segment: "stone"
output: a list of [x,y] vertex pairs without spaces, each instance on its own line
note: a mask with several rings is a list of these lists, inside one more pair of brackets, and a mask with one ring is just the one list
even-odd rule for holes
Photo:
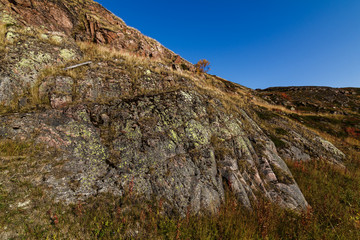
[[17,208],[21,208],[24,209],[28,208],[31,202],[30,200],[27,200],[23,202],[19,202],[17,205]]
[[52,108],[59,109],[63,108],[68,105],[72,102],[72,96],[67,95],[63,96],[55,95],[51,95],[50,99],[50,103]]
[[[300,124],[296,124],[282,114],[261,108],[254,103],[257,98],[257,92],[214,76],[191,74],[192,65],[156,41],[125,25],[123,21],[92,1],[73,1],[67,5],[65,1],[16,0],[15,8],[7,9],[9,18],[20,22],[28,33],[14,32],[24,38],[22,43],[9,45],[0,67],[0,101],[4,107],[4,114],[0,114],[0,140],[29,141],[45,145],[53,158],[33,176],[29,177],[34,185],[44,188],[56,201],[69,204],[95,197],[100,193],[108,193],[118,196],[125,196],[130,188],[141,199],[166,199],[166,213],[177,211],[184,216],[189,209],[195,213],[204,212],[215,213],[226,198],[228,188],[245,208],[251,209],[259,195],[283,207],[297,211],[306,210],[309,206],[284,160],[308,161],[324,157],[330,162],[341,165],[345,155],[332,144]],[[77,45],[75,41],[88,41],[102,46],[99,50],[109,49],[120,50],[130,53],[130,58],[120,55],[113,59],[99,56],[92,60],[94,64],[71,71],[65,71],[63,67],[69,62],[83,62],[89,55]],[[277,93],[264,98],[275,103],[292,106],[293,102],[276,99]],[[311,94],[332,91],[332,89],[305,87]],[[186,74],[180,70],[183,64],[191,70]],[[308,102],[299,101],[299,105],[311,106]],[[24,201],[19,202],[22,207],[31,204]],[[49,39],[41,35],[46,29]],[[302,91],[300,87],[290,91]],[[88,9],[80,12],[76,9]],[[140,61],[131,62],[132,58]]]

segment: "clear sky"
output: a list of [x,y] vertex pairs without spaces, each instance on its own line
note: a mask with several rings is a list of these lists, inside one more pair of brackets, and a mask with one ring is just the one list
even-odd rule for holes
[[232,1],[224,0],[220,1],[188,0],[177,1],[159,0],[116,1],[112,0],[98,0],[99,3],[121,18],[130,26],[138,29],[144,34],[153,38],[192,63],[204,58],[210,61],[211,65],[210,73],[251,88],[266,88],[272,86],[303,86],[360,87],[360,0],[242,0]]

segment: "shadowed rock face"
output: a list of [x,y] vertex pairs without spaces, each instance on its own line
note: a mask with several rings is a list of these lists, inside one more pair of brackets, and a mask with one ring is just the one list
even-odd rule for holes
[[[302,126],[292,122],[278,114],[260,108],[252,103],[253,91],[219,78],[205,74],[196,76],[190,67],[185,71],[175,66],[188,63],[153,40],[126,26],[123,21],[92,1],[40,1],[0,0],[1,12],[1,22],[6,24],[0,70],[0,101],[2,105],[0,119],[0,140],[30,141],[47,146],[49,151],[56,152],[54,159],[38,171],[38,176],[34,176],[34,184],[45,186],[55,199],[70,203],[106,192],[121,196],[130,190],[145,198],[165,198],[168,211],[176,209],[184,214],[189,207],[195,212],[206,210],[214,212],[225,198],[225,189],[230,189],[244,206],[251,208],[254,201],[261,196],[289,209],[304,210],[308,205],[283,159],[305,161],[315,158],[325,158],[340,166],[345,155],[333,145]],[[89,41],[145,55],[147,60],[133,62],[125,57],[101,58],[90,55],[74,40]],[[64,71],[63,66],[86,60],[94,61],[90,65],[71,71]],[[281,126],[282,132],[275,136],[269,130]]]

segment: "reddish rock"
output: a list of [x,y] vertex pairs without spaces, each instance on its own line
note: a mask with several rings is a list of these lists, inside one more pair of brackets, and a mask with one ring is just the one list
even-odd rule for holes
[[177,55],[174,62],[176,64],[180,64],[182,61],[181,57],[178,55]]
[[69,36],[81,41],[90,41],[99,44],[108,44],[117,49],[123,49],[137,53],[141,56],[171,60],[175,59],[175,64],[186,64],[190,70],[193,65],[171,51],[167,49],[155,40],[143,35],[137,30],[128,26],[120,19],[104,8],[99,4],[92,1],[57,1],[51,0],[47,1],[35,0],[0,0],[7,8],[11,15],[16,16],[19,22],[26,26],[35,26],[44,27],[50,31],[62,32]]

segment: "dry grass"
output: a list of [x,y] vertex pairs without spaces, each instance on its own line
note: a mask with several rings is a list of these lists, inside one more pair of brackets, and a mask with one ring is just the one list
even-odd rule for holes
[[7,29],[6,25],[0,22],[0,51],[4,51],[5,50],[6,42],[5,40]]
[[253,98],[251,102],[256,105],[267,109],[271,111],[283,112],[284,113],[291,114],[295,114],[303,116],[309,116],[328,117],[338,119],[342,119],[345,117],[341,115],[330,114],[324,113],[318,113],[306,112],[295,110],[294,111],[289,109],[285,107],[280,105],[276,105],[270,104],[263,100],[258,98]]
[[257,106],[265,110],[260,112],[264,117],[259,119],[258,116],[254,116],[262,127],[272,133],[274,133],[274,126],[272,125],[267,126],[267,120],[269,120],[273,117],[280,117],[286,120],[288,124],[308,138],[312,138],[311,133],[315,134],[334,144],[339,148],[345,149],[349,146],[360,146],[360,141],[353,136],[349,136],[344,129],[344,122],[346,123],[349,119],[348,115],[340,115],[324,113],[313,113],[296,111],[292,111],[282,106],[269,104],[259,99],[253,99],[252,102]]
[[[67,206],[53,202],[42,190],[23,179],[22,167],[30,162],[22,157],[26,155],[33,163],[32,169],[36,172],[38,161],[36,154],[42,150],[32,151],[33,144],[14,142],[0,142],[0,170],[7,173],[0,176],[0,180],[11,179],[10,185],[0,184],[0,229],[8,225],[8,231],[16,231],[19,238],[30,239],[120,239],[127,238],[150,239],[309,239],[355,239],[360,238],[357,217],[360,212],[359,192],[360,172],[354,168],[344,172],[322,162],[310,161],[301,166],[291,162],[289,164],[295,178],[313,209],[299,214],[279,208],[265,201],[254,204],[254,211],[250,212],[242,208],[234,197],[229,194],[218,213],[212,216],[188,214],[184,217],[174,215],[169,217],[162,214],[162,201],[144,202],[140,205],[135,204],[131,207],[124,207],[123,200],[112,196],[100,196],[96,199],[90,199],[85,202]],[[164,71],[188,79],[200,93],[219,99],[228,111],[235,112],[250,102],[250,92],[240,87],[229,88],[226,81],[206,74],[196,75],[191,72],[168,70],[158,67],[156,71]],[[123,51],[115,51],[106,47],[85,43],[78,43],[88,60],[98,59],[112,61],[116,58],[122,59],[135,78],[140,76],[137,66],[151,68],[158,63],[165,63],[160,60],[152,60]],[[43,81],[52,76],[69,76],[75,79],[84,78],[84,69],[64,71],[62,66],[45,68],[39,75],[38,82],[30,91],[33,103],[41,104],[44,100],[39,93],[39,87]],[[28,209],[20,210],[13,208],[14,204],[18,204],[19,199],[30,198],[32,202]],[[218,154],[228,154],[228,150],[223,147],[217,138],[212,140],[219,145]],[[294,112],[284,108],[265,104],[265,109]],[[333,142],[340,141],[333,136],[317,131],[319,135]],[[350,155],[353,161],[360,161],[357,152],[351,151]],[[8,186],[22,191],[8,191]],[[265,103],[259,103],[255,100],[254,104],[260,106]],[[16,195],[26,191],[27,195]],[[289,121],[294,124],[298,124],[293,119]],[[354,139],[347,139],[353,144]],[[30,151],[35,153],[27,156]],[[290,180],[283,176],[285,181]]]
[[61,76],[65,76],[70,77],[74,80],[73,93],[73,99],[76,99],[77,95],[76,91],[77,87],[77,81],[81,79],[84,79],[86,71],[86,69],[84,68],[77,68],[69,70],[64,70],[64,65],[60,65],[62,66],[53,66],[45,68],[39,73],[38,78],[35,84],[30,88],[29,93],[30,101],[32,105],[42,104],[46,104],[50,103],[46,96],[41,96],[39,90],[40,92],[40,87],[43,82],[52,77]]
[[360,147],[360,140],[356,139],[352,137],[347,137],[346,139],[345,137],[345,142],[347,142],[349,144]]
[[[29,223],[35,224],[41,220],[41,215],[46,213],[44,207],[47,208],[52,205],[44,204],[45,194],[42,194],[40,189],[35,186],[33,182],[41,176],[42,176],[44,167],[57,156],[51,153],[50,149],[44,145],[35,143],[31,141],[9,140],[0,139],[0,224],[0,239],[11,239],[12,237],[6,235],[6,232],[13,231],[20,233],[25,232]],[[24,203],[24,207],[17,207]],[[43,209],[43,213],[39,212],[39,209]]]
[[44,96],[40,96],[39,89],[41,85],[45,79],[50,77],[53,76],[63,75],[64,73],[63,68],[61,67],[57,67],[54,66],[43,69],[39,74],[36,82],[29,90],[29,99],[31,103],[31,104],[36,105],[41,104],[49,101],[44,99]]
[[125,60],[126,64],[135,66],[138,65],[149,66],[155,63],[164,63],[164,61],[160,59],[150,59],[125,50],[121,50],[110,48],[110,47],[87,42],[76,42],[80,48],[85,54],[85,60],[108,60],[121,59]]
[[[14,194],[14,192],[5,192],[0,184],[0,200],[0,206],[4,211],[0,211],[0,225],[9,227],[6,232],[14,231],[16,238],[31,239],[174,239],[359,239],[360,235],[359,215],[360,211],[359,194],[359,175],[354,172],[340,172],[324,162],[311,161],[301,164],[292,162],[288,163],[301,189],[312,207],[301,213],[297,213],[282,209],[260,198],[257,203],[252,203],[253,211],[249,211],[241,206],[234,195],[226,190],[226,198],[216,214],[193,215],[190,211],[184,217],[175,213],[170,216],[164,215],[164,199],[154,199],[150,201],[139,201],[139,197],[127,192],[122,199],[109,195],[103,195],[67,206],[60,203],[53,203],[43,191],[15,176],[12,179],[12,184],[20,189],[27,189],[27,196]],[[32,198],[28,209],[16,210],[11,206],[18,204],[18,197]]]
[[[293,117],[294,115],[291,116],[287,115],[289,116],[284,116],[291,125],[297,128],[298,128],[299,124],[302,128],[307,129],[313,133],[332,143],[337,147],[341,149],[342,149],[346,148],[349,144],[355,146],[359,144],[358,140],[352,137],[341,138],[333,135],[323,129],[323,124],[319,124],[315,121],[316,125],[315,123],[313,126],[306,125],[308,124],[302,122],[300,123],[299,120],[295,120]],[[347,116],[337,115],[325,114],[321,115],[313,114],[307,114],[301,115],[303,114],[296,114],[301,116],[320,117],[325,117],[331,119],[341,120],[345,118]],[[341,125],[337,124],[334,124],[330,126],[332,126],[332,130],[336,132],[344,132],[344,131]],[[309,137],[306,131],[304,131],[305,136]]]
[[[235,110],[238,111],[238,106],[245,106],[249,101],[249,91],[239,86],[235,87],[230,92],[227,86],[231,82],[206,74],[207,73],[197,74],[191,71],[181,70],[180,71],[172,69],[170,60],[149,58],[124,50],[118,50],[110,48],[109,47],[86,42],[77,42],[78,45],[85,54],[84,60],[98,61],[121,61],[126,67],[126,69],[131,76],[131,80],[136,85],[137,80],[141,78],[146,69],[161,75],[171,75],[179,78],[183,78],[188,81],[188,85],[183,85],[177,89],[196,89],[199,93],[216,98],[221,100],[226,110],[230,112]],[[145,94],[149,91],[145,90],[137,89],[137,92],[141,94]]]
[[[0,115],[5,115],[17,112],[30,112],[39,110],[49,107],[50,101],[46,92],[40,92],[41,85],[46,81],[48,81],[57,76],[71,77],[74,81],[73,91],[72,94],[73,100],[76,100],[78,96],[77,89],[77,83],[79,79],[83,79],[85,77],[86,69],[84,68],[79,68],[68,70],[64,70],[64,65],[59,65],[57,66],[53,66],[47,67],[41,70],[38,75],[35,83],[24,88],[24,91],[14,96],[12,101],[6,105],[0,106]],[[23,98],[27,99],[27,103],[23,106],[19,106],[19,100]],[[47,82],[46,87],[51,88],[51,83]]]
[[[15,97],[12,103],[6,108],[5,107],[1,113],[3,114],[11,112],[26,112],[35,110],[39,108],[42,109],[47,107],[50,103],[48,96],[45,92],[41,93],[40,90],[41,86],[44,82],[49,80],[57,76],[71,77],[74,81],[73,91],[72,95],[74,100],[76,100],[77,94],[77,83],[79,79],[83,79],[85,77],[86,69],[84,68],[79,68],[68,70],[64,70],[64,65],[60,65],[54,66],[47,67],[41,70],[38,75],[36,82],[32,85],[27,87],[21,95]],[[23,98],[25,97],[28,101],[28,103],[20,108],[17,103],[19,99]],[[51,85],[48,81],[47,86],[50,89]]]
[[279,111],[287,113],[295,113],[295,111],[292,111],[284,107],[283,106],[270,104],[265,101],[262,100],[258,98],[254,98],[253,100],[252,98],[252,103],[256,105],[267,109],[273,111]]

